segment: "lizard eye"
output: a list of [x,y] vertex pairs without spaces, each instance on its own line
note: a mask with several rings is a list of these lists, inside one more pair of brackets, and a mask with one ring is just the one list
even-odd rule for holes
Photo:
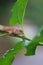
[[24,34],[25,33],[21,30],[20,29],[20,33]]

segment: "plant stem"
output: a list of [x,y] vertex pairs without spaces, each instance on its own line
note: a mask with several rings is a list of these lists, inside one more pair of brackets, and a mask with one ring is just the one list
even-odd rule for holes
[[[32,40],[25,37],[26,36],[21,36],[16,34],[12,34],[11,36],[20,38],[30,41]],[[0,31],[2,34],[0,36],[4,36],[9,35],[8,32],[2,31]]]
[[[23,39],[30,41],[32,41],[32,40],[24,36],[16,35],[18,34],[14,34],[11,36],[16,37]],[[1,33],[5,33],[0,35],[1,36],[5,36],[9,35],[8,32],[2,31],[0,31]],[[40,44],[37,45],[42,46],[43,46],[43,44],[38,43]]]
[[15,35],[13,36],[20,38],[30,41],[32,40],[23,36]]
[[40,44],[37,45],[42,46],[43,46],[43,44],[38,43]]

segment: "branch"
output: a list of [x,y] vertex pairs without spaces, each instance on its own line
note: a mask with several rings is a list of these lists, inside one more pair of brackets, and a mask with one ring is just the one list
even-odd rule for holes
[[16,35],[16,34],[12,36],[20,38],[30,41],[32,40],[24,36]]
[[40,44],[37,45],[42,46],[43,46],[43,44],[38,43]]
[[[28,41],[32,41],[32,40],[24,36],[21,36],[16,34],[12,34],[11,36],[16,37],[27,40]],[[10,36],[8,32],[2,31],[0,29],[0,33],[2,33],[0,36],[1,38],[1,36],[5,36],[9,35]],[[42,46],[43,46],[43,44],[38,43],[40,44],[37,45]]]
[[[13,34],[10,36],[16,37],[23,39],[30,41],[32,40],[27,38],[28,37],[17,35],[18,34]],[[2,33],[0,36],[4,36],[9,35],[10,37],[9,33],[4,31],[1,31],[0,29],[0,33]]]

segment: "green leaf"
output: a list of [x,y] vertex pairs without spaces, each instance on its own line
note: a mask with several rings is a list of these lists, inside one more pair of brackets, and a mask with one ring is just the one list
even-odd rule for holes
[[43,36],[43,26],[42,26],[40,31],[40,35]]
[[14,5],[11,11],[12,13],[10,20],[9,19],[10,25],[21,24],[23,20],[24,16],[25,10],[27,3],[28,0],[17,0],[17,1]]
[[16,55],[23,49],[24,49],[24,46],[22,42],[18,42],[14,47],[14,49],[13,50],[9,50],[9,51],[5,56],[4,58],[0,58],[0,65],[11,65]]
[[39,42],[43,42],[43,37],[39,36],[36,36],[28,45],[26,48],[27,49],[27,53],[24,55],[28,56],[36,54],[35,53],[36,47],[38,46]]
[[0,65],[3,65],[3,59],[4,58],[0,57]]

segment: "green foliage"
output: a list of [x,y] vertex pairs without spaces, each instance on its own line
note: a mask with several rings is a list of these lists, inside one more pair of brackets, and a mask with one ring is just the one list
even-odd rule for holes
[[22,42],[23,41],[19,42],[16,44],[15,45],[13,50],[9,50],[9,51],[4,57],[0,58],[0,65],[11,65],[16,55],[23,49],[24,49],[24,46]]
[[[25,55],[30,56],[31,55],[35,55],[35,51],[38,45],[40,45],[39,42],[42,42],[43,43],[43,26],[42,26],[40,31],[40,35],[35,36],[32,41],[27,45],[29,46],[26,46],[27,52]],[[43,44],[41,45],[43,46]]]
[[27,49],[27,53],[24,55],[30,56],[31,55],[35,55],[35,51],[37,46],[38,46],[39,42],[43,42],[43,37],[39,36],[35,36],[37,37],[33,37],[35,38],[30,42],[26,48]]
[[17,1],[14,5],[11,11],[12,13],[10,20],[9,19],[10,25],[21,24],[22,24],[22,23],[24,16],[25,10],[27,3],[28,0],[17,0]]
[[40,31],[40,35],[43,36],[43,26],[42,26]]
[[[11,65],[12,64],[12,62],[16,55],[19,53],[21,50],[25,48],[25,46],[24,46],[25,42],[24,42],[25,40],[31,41],[29,43],[28,46],[26,46],[27,52],[25,55],[31,56],[30,55],[34,55],[35,54],[35,51],[38,45],[39,45],[39,42],[43,42],[43,25],[40,32],[40,36],[38,35],[35,36],[34,39],[31,40],[27,38],[24,36],[21,37],[21,36],[15,36],[15,37],[18,37],[24,39],[24,41],[23,42],[20,42],[15,45],[13,50],[10,49],[9,52],[8,51],[6,55],[4,55],[4,57],[0,57],[0,65]],[[24,13],[25,13],[25,10],[28,0],[17,0],[17,1],[13,7],[11,11],[11,13],[12,14],[10,20],[9,20],[10,25],[15,25],[15,24],[22,24],[23,21],[23,18],[24,18]],[[32,2],[33,6],[30,7],[34,7],[33,9],[31,8],[32,10],[29,10],[30,13],[29,13],[29,15],[31,14],[31,18],[33,19],[34,18],[35,19],[36,18],[37,21],[37,18],[36,18],[37,16],[34,17],[34,14],[33,13],[36,13],[36,11],[38,8],[35,9],[36,5],[35,3],[36,3],[36,1],[33,0]],[[8,33],[3,31],[0,31],[2,33],[2,35],[0,35],[0,36],[8,35]],[[37,2],[38,3],[40,4],[40,2]],[[40,18],[40,16],[37,17]],[[35,2],[34,4],[33,1]],[[37,5],[38,6],[38,4]],[[35,5],[35,6],[34,6]],[[41,8],[42,9],[42,8]],[[40,10],[40,9],[39,9]],[[35,12],[34,11],[35,11]],[[38,12],[39,13],[39,12]],[[30,17],[30,16],[29,16]],[[14,36],[14,35],[13,36]],[[24,43],[24,44],[23,43]]]

